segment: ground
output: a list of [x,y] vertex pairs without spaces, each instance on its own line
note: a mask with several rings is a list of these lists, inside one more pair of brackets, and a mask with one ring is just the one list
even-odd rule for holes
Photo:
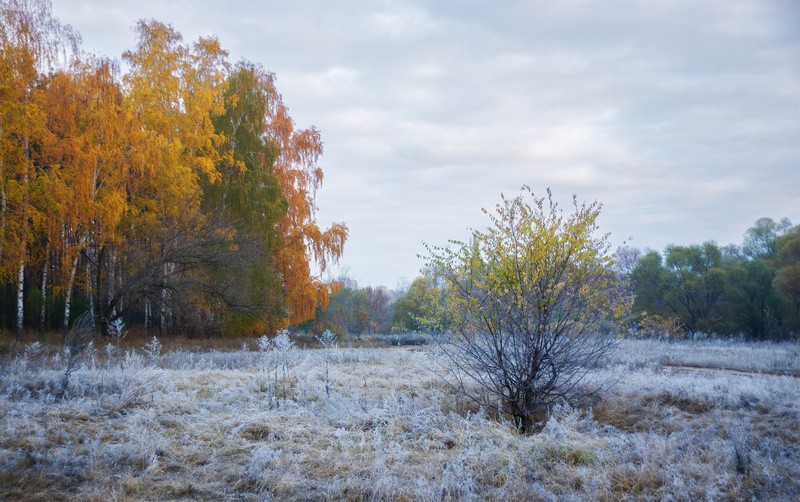
[[751,344],[728,342],[665,342],[625,340],[603,365],[592,370],[589,381],[607,386],[601,398],[572,408],[566,405],[554,408],[538,434],[522,436],[494,410],[480,409],[464,400],[435,373],[435,345],[421,347],[304,349],[250,341],[239,350],[124,350],[103,346],[84,356],[60,399],[66,359],[53,348],[30,345],[5,355],[0,370],[0,498],[11,500],[474,500],[797,500],[800,496],[800,377],[800,346],[793,344]]

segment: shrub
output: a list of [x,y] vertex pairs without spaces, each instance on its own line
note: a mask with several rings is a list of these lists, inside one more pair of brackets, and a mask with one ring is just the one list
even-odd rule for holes
[[[494,214],[487,212],[493,224],[484,231],[473,231],[470,243],[454,241],[446,248],[429,247],[428,266],[442,276],[447,286],[447,314],[452,323],[452,334],[441,344],[447,369],[457,378],[467,395],[488,405],[484,394],[500,399],[520,431],[527,431],[552,403],[569,398],[574,394],[586,373],[613,345],[617,329],[630,310],[629,298],[613,272],[608,236],[595,237],[600,204],[579,205],[573,197],[574,212],[565,216],[548,192],[547,198],[535,198],[529,188],[523,186],[523,194],[513,200],[503,197]],[[533,197],[533,206],[524,201],[524,191]]]

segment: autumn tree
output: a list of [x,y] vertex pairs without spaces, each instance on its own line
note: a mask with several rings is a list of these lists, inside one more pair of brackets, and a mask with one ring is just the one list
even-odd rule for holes
[[136,23],[137,45],[122,56],[130,70],[121,77],[115,61],[78,53],[78,36],[53,17],[49,0],[0,0],[0,248],[1,322],[13,327],[19,338],[23,326],[60,326],[66,334],[70,321],[86,307],[104,335],[116,319],[143,320],[146,329],[157,322],[159,329],[191,324],[266,331],[308,318],[328,301],[332,289],[315,276],[341,255],[348,230],[342,223],[323,230],[316,223],[315,195],[324,175],[317,164],[323,148],[317,130],[296,130],[270,73],[247,62],[232,68],[217,38],[207,36],[188,44],[172,26],[151,19]]
[[36,157],[37,146],[49,140],[46,128],[39,77],[42,73],[54,68],[73,56],[77,48],[78,38],[68,26],[64,26],[53,17],[51,3],[46,0],[4,0],[0,13],[0,68],[2,72],[0,92],[3,98],[0,113],[0,145],[3,151],[0,157],[0,174],[3,180],[0,189],[0,259],[4,278],[13,276],[16,281],[16,313],[15,332],[18,339],[21,334],[24,317],[24,292],[25,276],[32,244],[40,229],[35,227],[45,220],[41,205],[49,202],[46,189],[50,166],[43,165]]
[[428,265],[440,273],[447,285],[447,310],[452,322],[452,334],[440,345],[445,356],[445,366],[458,381],[464,393],[483,405],[489,405],[497,398],[522,432],[531,431],[534,424],[556,400],[572,398],[586,373],[612,346],[620,324],[629,311],[628,296],[615,280],[608,236],[596,236],[600,204],[579,205],[574,198],[572,213],[564,214],[553,201],[549,191],[546,198],[536,198],[528,187],[523,187],[522,195],[512,199],[503,198],[493,214],[485,210],[492,224],[484,231],[474,230],[469,242],[452,241],[450,246],[429,248]]
[[208,180],[204,183],[203,210],[213,217],[225,220],[235,231],[235,237],[240,254],[241,274],[234,278],[240,291],[238,308],[228,312],[228,322],[237,325],[239,329],[250,327],[272,330],[278,320],[286,317],[286,308],[281,289],[281,279],[275,267],[274,253],[280,241],[275,228],[286,214],[287,202],[272,168],[278,150],[264,138],[267,105],[272,88],[270,76],[260,68],[247,62],[239,63],[229,77],[223,96],[224,112],[214,118],[216,132],[225,139],[221,146],[218,164],[219,182]]
[[387,333],[391,331],[392,323],[392,295],[389,289],[384,286],[368,286],[362,289],[370,301],[372,316],[370,320],[370,331],[378,333]]
[[127,208],[123,219],[124,235],[117,241],[104,241],[88,248],[83,254],[92,267],[93,304],[103,333],[113,320],[121,316],[123,304],[142,304],[147,311],[155,304],[159,313],[159,328],[163,330],[173,317],[173,303],[180,301],[184,303],[191,289],[180,298],[175,295],[176,288],[191,276],[203,275],[202,259],[210,260],[209,266],[219,262],[219,249],[204,241],[206,237],[226,240],[225,231],[210,230],[213,226],[200,213],[200,179],[219,181],[216,165],[222,140],[215,130],[211,117],[222,112],[221,96],[227,71],[226,55],[215,38],[201,39],[191,46],[183,44],[181,35],[170,26],[153,20],[138,22],[137,29],[139,40],[136,48],[122,55],[132,68],[124,78],[126,111],[139,126],[136,149],[131,151],[137,164],[145,167],[127,180]]
[[[62,262],[65,305],[63,330],[66,334],[70,318],[71,300],[77,277],[77,267],[81,256],[95,256],[98,249],[102,249],[107,245],[120,246],[124,238],[123,221],[130,210],[131,194],[136,192],[137,180],[142,179],[146,168],[146,159],[139,152],[147,152],[139,125],[125,105],[117,66],[111,61],[100,58],[85,60],[75,74],[76,88],[75,120],[78,125],[75,161],[63,164],[63,187],[71,196],[65,207],[62,232],[63,244]],[[112,284],[106,288],[110,293],[115,289]],[[111,274],[107,277],[113,281],[115,277]]]
[[316,193],[323,181],[323,172],[318,163],[323,147],[319,132],[313,128],[297,130],[274,84],[274,75],[268,74],[267,82],[269,89],[266,116],[266,137],[277,149],[278,154],[274,166],[274,171],[288,204],[287,213],[277,225],[280,244],[275,253],[275,263],[282,278],[289,312],[288,323],[297,324],[313,319],[318,306],[325,308],[329,302],[330,290],[312,271],[312,265],[316,265],[320,273],[324,272],[330,262],[336,262],[342,255],[348,231],[344,223],[334,223],[329,229],[321,229],[317,223],[315,201]]
[[407,289],[402,292],[393,305],[392,320],[392,330],[398,332],[412,332],[433,330],[442,331],[447,328],[444,316],[441,291],[433,285],[434,278],[430,274],[415,278]]

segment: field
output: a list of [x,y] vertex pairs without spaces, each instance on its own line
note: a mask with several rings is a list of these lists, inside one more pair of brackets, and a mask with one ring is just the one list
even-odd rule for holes
[[0,372],[0,499],[15,500],[549,500],[800,500],[800,377],[800,345],[750,344],[727,342],[665,342],[625,340],[603,365],[592,370],[590,381],[611,384],[601,397],[578,408],[556,407],[539,433],[522,437],[493,410],[479,409],[463,399],[435,374],[435,346],[310,349],[251,340],[239,350],[167,351],[155,344],[134,351],[100,346],[84,356],[62,394],[66,358],[53,348],[33,345],[4,356]]

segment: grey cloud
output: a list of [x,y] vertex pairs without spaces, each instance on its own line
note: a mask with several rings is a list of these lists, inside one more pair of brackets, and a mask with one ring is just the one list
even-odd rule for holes
[[276,72],[279,87],[299,127],[317,126],[323,133],[325,184],[317,196],[321,222],[346,221],[352,229],[343,264],[363,283],[394,285],[399,277],[412,278],[418,271],[423,241],[435,244],[466,236],[468,227],[486,224],[479,207],[493,206],[502,191],[509,195],[528,183],[541,194],[548,185],[563,204],[575,192],[581,200],[601,200],[605,206],[600,225],[620,241],[632,235],[634,245],[659,249],[671,242],[739,242],[745,229],[761,216],[800,218],[800,23],[800,4],[791,0],[764,2],[759,0],[651,2],[529,1],[490,2],[486,0],[337,2],[194,2],[190,3],[55,0],[56,12],[82,32],[86,41],[115,56],[134,42],[130,26],[139,17],[154,17],[174,24],[188,39],[215,32],[235,58],[247,57]]

